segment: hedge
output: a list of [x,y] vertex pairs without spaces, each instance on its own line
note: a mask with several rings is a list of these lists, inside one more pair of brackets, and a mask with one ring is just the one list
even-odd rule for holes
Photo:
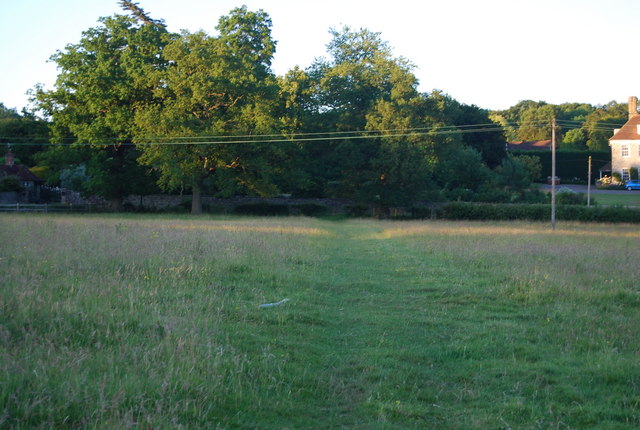
[[22,187],[20,179],[16,176],[11,175],[7,176],[0,177],[0,192],[9,192],[14,191],[18,192],[22,191]]
[[296,204],[291,206],[291,214],[299,213],[303,215],[312,217],[324,215],[329,212],[329,208],[325,205],[314,203],[305,203],[301,204]]
[[[551,205],[533,204],[493,204],[458,202],[451,202],[443,205],[438,212],[438,218],[450,220],[520,220],[543,221],[549,220],[551,215]],[[640,210],[621,207],[590,207],[574,205],[557,205],[556,210],[556,220],[598,222],[613,222],[640,223]]]
[[272,216],[284,216],[289,215],[289,206],[284,204],[279,204],[264,202],[259,202],[257,203],[248,203],[239,205],[234,208],[233,213],[241,215]]

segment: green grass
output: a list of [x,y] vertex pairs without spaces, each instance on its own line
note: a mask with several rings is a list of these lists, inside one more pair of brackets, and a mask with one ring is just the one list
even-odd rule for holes
[[622,206],[640,207],[640,192],[636,191],[630,191],[624,194],[606,194],[604,193],[592,194],[592,199],[594,199],[599,205]]
[[[640,251],[638,226],[560,223],[554,233],[544,224],[516,223],[387,222],[370,220],[326,221],[302,218],[221,218],[11,215],[0,215],[0,428],[252,428],[459,429],[517,428],[634,429],[640,427],[640,291],[637,279]],[[261,309],[258,305],[282,300],[291,299],[281,306]]]

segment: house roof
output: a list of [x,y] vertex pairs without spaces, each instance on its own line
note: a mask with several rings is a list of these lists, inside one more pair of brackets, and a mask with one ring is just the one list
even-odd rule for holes
[[612,170],[612,163],[610,162],[608,162],[599,169],[600,172],[611,172]]
[[638,127],[640,124],[640,115],[635,115],[628,120],[609,140],[611,141],[616,140],[640,140],[640,135],[638,132]]
[[22,165],[0,165],[0,176],[16,176],[22,181],[27,181],[39,183],[43,183],[44,181],[31,172],[29,169]]
[[507,146],[509,150],[550,150],[552,141],[550,140],[540,140],[536,141],[516,141],[508,142]]

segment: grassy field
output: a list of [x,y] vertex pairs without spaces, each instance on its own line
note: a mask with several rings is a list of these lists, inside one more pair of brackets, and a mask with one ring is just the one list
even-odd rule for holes
[[[636,429],[640,427],[640,232],[637,226],[559,223],[554,233],[547,224],[511,223],[391,222],[367,220],[327,221],[302,218],[251,219],[90,216],[2,215],[0,224],[0,428],[85,428],[408,429]],[[260,307],[286,298],[290,300],[278,306]]]
[[631,191],[624,194],[606,194],[604,193],[592,194],[592,198],[600,205],[616,205],[621,206],[640,207],[640,192],[636,191]]

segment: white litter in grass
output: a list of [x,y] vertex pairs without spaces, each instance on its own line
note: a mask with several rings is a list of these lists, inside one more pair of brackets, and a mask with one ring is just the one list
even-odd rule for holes
[[263,304],[259,305],[259,308],[264,308],[278,306],[283,304],[289,301],[288,297],[278,302],[270,303]]

